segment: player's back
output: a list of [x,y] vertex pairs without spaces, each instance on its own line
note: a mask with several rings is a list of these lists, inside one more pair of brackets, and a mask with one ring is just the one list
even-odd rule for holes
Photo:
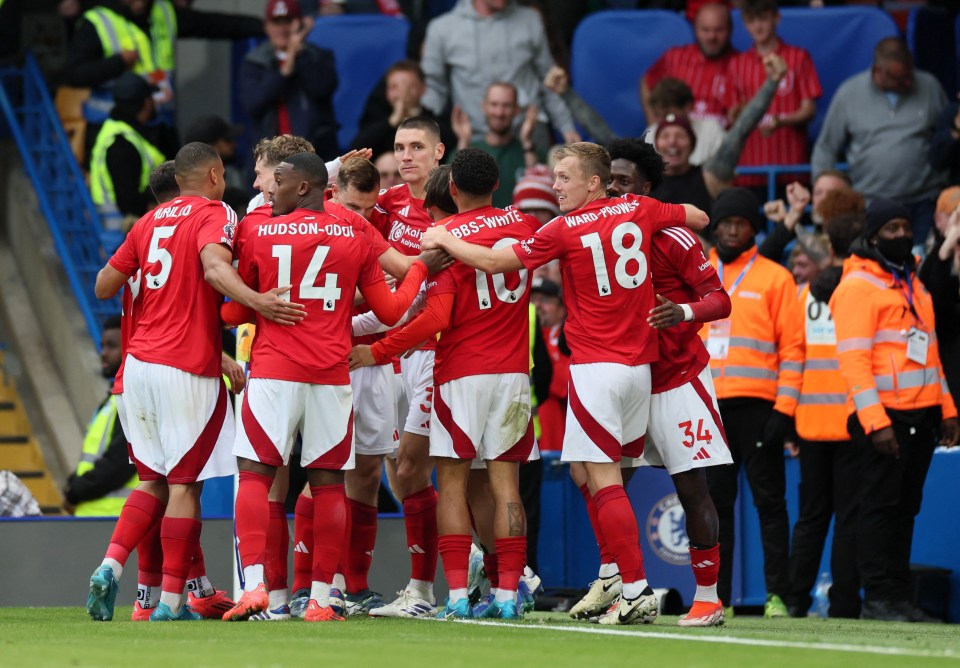
[[542,228],[538,235],[554,238],[560,260],[564,304],[568,314],[564,329],[572,354],[572,364],[607,362],[636,366],[657,360],[657,337],[645,319],[655,303],[649,261],[653,234],[664,227],[684,224],[686,217],[682,206],[661,203],[651,198],[625,195],[617,198],[604,198],[590,202],[587,206],[555,219]]
[[[428,281],[428,298],[433,294],[454,293],[453,311],[448,328],[442,332],[437,348],[434,376],[437,384],[468,375],[529,372],[529,316],[528,311],[530,282],[527,270],[490,275],[458,262]],[[453,235],[468,242],[498,249],[511,246],[532,234],[536,227],[527,216],[512,208],[507,210],[491,207],[487,207],[452,216],[444,225]]]
[[248,231],[255,240],[247,244],[244,252],[250,254],[250,261],[241,275],[248,285],[261,291],[292,284],[289,300],[304,305],[307,316],[294,326],[277,324],[257,316],[257,331],[252,353],[251,376],[307,383],[341,385],[349,383],[347,357],[350,351],[350,319],[355,291],[358,286],[383,280],[375,252],[367,239],[351,218],[330,211],[324,212],[299,209],[290,214],[261,221]]
[[207,244],[231,245],[236,221],[236,214],[225,204],[202,197],[191,196],[177,198],[155,209],[140,219],[115,257],[127,262],[124,273],[135,275],[134,266],[140,269],[139,311],[127,352],[142,361],[171,366],[200,376],[219,377],[222,346],[218,311],[222,297],[206,282],[200,254]]
[[[706,284],[712,289],[723,289],[715,270],[705,256],[701,243],[694,233],[683,227],[673,227],[662,230],[654,235],[651,259],[654,292],[677,304],[689,303],[699,301],[701,293],[697,288]],[[681,322],[669,328],[657,330],[660,357],[651,367],[653,392],[660,392],[680,386],[695,377],[709,362],[709,355],[698,334],[703,324],[698,322]]]

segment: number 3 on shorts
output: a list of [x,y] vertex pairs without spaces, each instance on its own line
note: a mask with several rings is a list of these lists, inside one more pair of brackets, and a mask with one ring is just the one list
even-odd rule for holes
[[[641,229],[635,223],[627,221],[615,227],[611,236],[611,243],[614,251],[618,257],[614,268],[614,272],[617,283],[625,289],[634,289],[642,285],[648,274],[647,260],[641,249],[643,237]],[[591,249],[599,293],[603,297],[612,294],[604,251],[599,233],[594,232],[581,237],[582,247]],[[624,245],[624,240],[627,235],[632,236],[632,243],[628,246]],[[634,273],[629,271],[628,267],[631,260],[636,262]]]

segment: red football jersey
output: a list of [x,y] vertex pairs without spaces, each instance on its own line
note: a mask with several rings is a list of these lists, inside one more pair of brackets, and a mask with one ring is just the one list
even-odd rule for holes
[[653,234],[664,228],[685,224],[686,217],[683,205],[665,204],[650,198],[627,194],[617,198],[601,198],[576,211],[556,218],[539,229],[532,237],[512,247],[526,268],[533,269],[555,258],[559,258],[562,278],[563,299],[567,314],[564,330],[571,353],[571,364],[607,362],[634,366],[657,361],[657,335],[645,320],[655,301],[650,276],[649,258]]
[[[465,376],[500,373],[529,373],[529,274],[527,270],[489,275],[459,262],[427,280],[427,297],[437,294],[454,294],[454,304],[449,326],[441,334],[436,351],[434,378],[437,385]],[[471,243],[496,248],[506,247],[528,238],[537,228],[536,221],[514,209],[487,207],[452,216],[444,225],[455,236]]]
[[[418,256],[421,251],[420,243],[424,231],[435,224],[423,205],[424,200],[413,197],[407,184],[403,183],[381,191],[377,203],[371,215],[371,224],[384,235],[391,246],[407,256]],[[425,350],[436,350],[436,342],[429,341],[420,349]]]
[[138,220],[125,240],[108,263],[128,277],[142,271],[140,290],[142,309],[127,352],[139,360],[174,367],[193,374],[208,377],[220,377],[222,344],[218,309],[223,298],[205,281],[200,253],[207,244],[223,244],[231,248],[237,219],[229,205],[197,196],[177,198],[155,209]]
[[[788,69],[786,74],[779,84],[776,95],[757,129],[750,133],[744,146],[739,164],[746,166],[778,164],[800,164],[809,162],[807,126],[780,126],[769,136],[763,136],[759,127],[769,126],[775,116],[797,112],[803,99],[815,100],[822,95],[822,89],[812,60],[807,51],[801,48],[780,43],[775,52],[785,60]],[[760,55],[754,47],[732,58],[730,65],[727,104],[731,106],[748,102],[762,86],[767,78]],[[766,176],[739,176],[736,184],[746,186],[767,185]],[[785,182],[794,180],[794,176],[786,175],[779,180]]]
[[356,288],[384,280],[375,252],[357,222],[358,215],[345,216],[333,207],[323,212],[299,209],[289,214],[258,223],[248,231],[255,243],[248,243],[244,251],[249,257],[243,264],[242,278],[251,288],[261,291],[292,284],[289,300],[305,305],[307,316],[294,326],[281,325],[257,316],[257,330],[251,353],[251,377],[330,385],[349,385],[347,357],[350,351],[350,321]]
[[123,394],[123,375],[126,354],[129,349],[130,341],[135,330],[142,306],[142,300],[140,299],[141,281],[142,272],[138,269],[134,275],[128,278],[127,283],[124,287],[121,294],[121,363],[113,383],[112,394]]
[[[651,264],[655,294],[659,294],[677,304],[695,302],[708,293],[724,289],[714,268],[706,258],[698,237],[685,227],[673,227],[654,234]],[[709,363],[709,354],[698,334],[703,324],[698,322],[682,322],[670,328],[658,330],[660,359],[651,365],[652,391],[656,393],[677,388],[695,378]]]
[[233,251],[233,256],[239,272],[240,263],[243,259],[244,255],[244,248],[250,237],[250,229],[254,227],[259,223],[263,222],[273,217],[271,204],[266,204],[258,207],[249,212],[238,222],[234,236]]
[[652,65],[645,75],[645,82],[651,91],[663,78],[670,77],[684,81],[691,89],[695,99],[692,116],[710,116],[719,117],[725,126],[728,98],[728,65],[737,51],[731,48],[718,58],[707,58],[696,44],[688,45],[670,48]]

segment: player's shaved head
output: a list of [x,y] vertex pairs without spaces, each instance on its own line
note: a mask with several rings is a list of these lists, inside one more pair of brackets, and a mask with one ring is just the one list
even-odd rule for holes
[[175,174],[178,182],[182,183],[184,179],[189,179],[203,173],[211,167],[220,162],[220,157],[214,148],[207,144],[199,142],[192,142],[183,146],[178,152],[175,158]]
[[397,129],[397,131],[408,129],[422,130],[435,145],[441,143],[441,137],[440,128],[436,121],[431,118],[423,116],[415,116],[402,120]]
[[328,173],[323,159],[318,156],[314,153],[301,152],[285,158],[283,163],[291,166],[292,170],[311,186],[311,188],[317,188],[323,191],[326,187],[328,180]]
[[598,176],[602,184],[610,183],[611,163],[610,154],[601,146],[588,142],[579,142],[562,146],[553,154],[557,163],[566,158],[576,158],[582,174],[588,177],[593,176]]
[[149,178],[149,186],[155,198],[158,203],[164,203],[177,197],[180,193],[180,189],[176,180],[175,165],[174,161],[170,160],[162,163],[154,169]]
[[467,195],[478,197],[492,195],[497,186],[499,179],[499,169],[496,161],[489,153],[477,148],[467,148],[457,153],[451,165],[451,177],[458,190]]
[[450,193],[451,166],[442,164],[431,171],[425,185],[425,193],[424,206],[428,211],[434,207],[449,215],[458,213],[458,208]]

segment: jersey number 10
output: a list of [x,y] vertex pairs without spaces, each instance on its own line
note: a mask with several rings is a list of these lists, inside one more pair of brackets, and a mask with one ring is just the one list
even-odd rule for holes
[[[519,271],[520,281],[518,287],[511,289],[507,288],[504,273],[489,275],[478,270],[476,272],[476,285],[479,310],[486,310],[492,307],[490,284],[492,280],[495,295],[498,300],[504,303],[517,303],[526,290],[528,274],[526,268]],[[510,238],[502,238],[493,245],[491,249],[496,250],[516,244],[518,240]]]

